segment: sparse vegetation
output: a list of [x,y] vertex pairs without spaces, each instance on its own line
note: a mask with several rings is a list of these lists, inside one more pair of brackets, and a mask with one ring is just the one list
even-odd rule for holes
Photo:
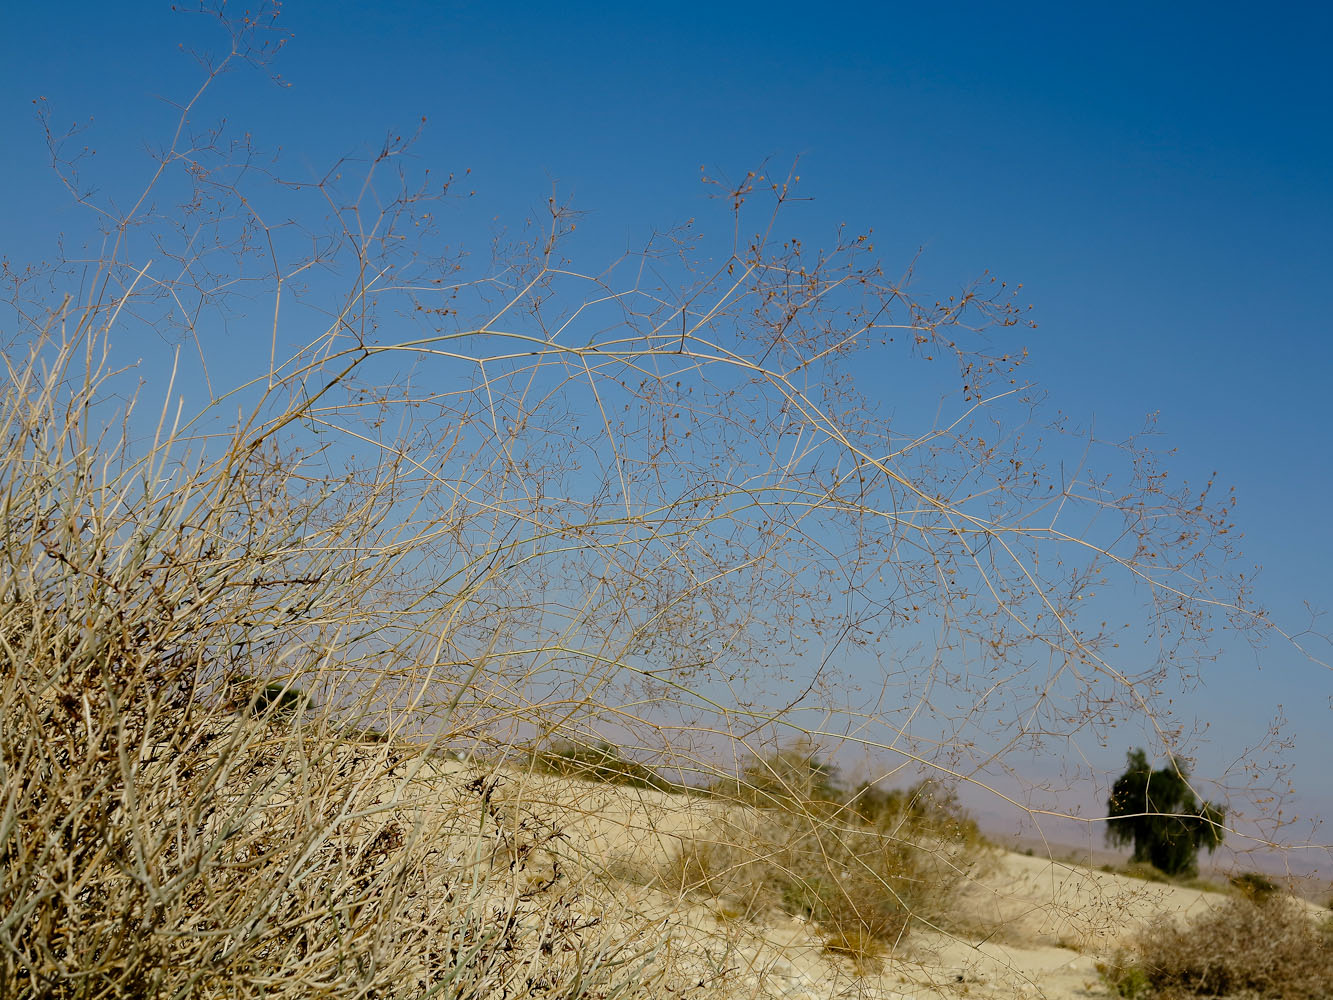
[[822,757],[819,747],[809,740],[800,740],[792,745],[754,759],[741,769],[740,774],[717,779],[709,786],[710,793],[728,800],[742,802],[760,808],[778,808],[789,809],[799,804],[805,807],[836,811],[842,807],[845,797],[838,785],[837,768]]
[[534,764],[545,773],[647,789],[687,792],[686,788],[672,783],[645,765],[622,756],[618,748],[605,741],[598,741],[588,744],[570,740],[561,742],[550,748],[537,751],[533,755]]
[[1230,885],[1243,895],[1259,902],[1274,894],[1282,891],[1280,886],[1270,878],[1258,872],[1245,872],[1232,876],[1229,880]]
[[1101,870],[1108,873],[1116,874],[1145,881],[1163,884],[1172,884],[1173,878],[1149,863],[1133,862],[1122,865],[1103,865]]
[[1158,919],[1136,936],[1131,947],[1099,967],[1104,980],[1118,995],[1133,1000],[1139,998],[1234,997],[1261,1000],[1327,1000],[1333,980],[1333,919],[1317,923],[1300,902],[1281,894],[1233,896],[1185,924],[1169,919]]
[[882,789],[870,783],[862,783],[850,795],[843,798],[847,806],[864,822],[873,825],[886,821],[905,825],[920,835],[925,835],[936,841],[965,844],[977,848],[990,846],[974,819],[959,803],[955,789],[937,780],[926,778],[905,789]]
[[1220,892],[1225,890],[1225,884],[1210,880],[1192,872],[1186,872],[1171,876],[1149,863],[1132,861],[1121,865],[1102,865],[1100,870],[1106,872],[1144,881],[1206,891]]
[[923,782],[906,791],[882,791],[865,784],[850,794],[838,785],[836,771],[810,743],[799,743],[751,763],[733,783],[718,783],[717,790],[741,789],[739,796],[754,812],[716,823],[707,839],[686,840],[664,871],[663,881],[674,888],[721,898],[752,913],[769,907],[814,923],[829,953],[846,956],[867,969],[902,943],[913,923],[957,927],[956,895],[963,882],[986,862],[987,848],[976,827],[950,794],[933,782]]

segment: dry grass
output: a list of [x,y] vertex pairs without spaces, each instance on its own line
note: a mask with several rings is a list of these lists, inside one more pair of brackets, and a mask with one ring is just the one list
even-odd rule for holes
[[[887,955],[899,952],[913,924],[959,931],[966,920],[958,905],[958,890],[988,863],[989,850],[971,822],[947,795],[933,798],[926,785],[904,794],[868,798],[878,806],[868,809],[866,795],[840,802],[818,772],[802,778],[797,767],[776,785],[734,779],[748,789],[739,796],[746,805],[732,808],[703,837],[685,840],[663,868],[659,878],[672,890],[715,897],[736,911],[756,915],[772,909],[813,923],[828,953],[852,959],[861,968],[872,969]],[[802,755],[783,750],[746,773],[774,775]],[[803,798],[821,785],[825,798]]]
[[1102,967],[1104,980],[1122,997],[1133,998],[1235,997],[1268,1000],[1324,1000],[1333,995],[1333,920],[1315,921],[1306,906],[1282,893],[1236,895],[1185,924],[1161,918],[1139,933],[1130,948]]
[[[292,488],[300,463],[266,446],[233,445],[217,457],[183,461],[169,426],[138,460],[91,418],[108,383],[94,343],[78,339],[37,344],[27,362],[10,368],[0,398],[4,592],[0,617],[0,996],[19,997],[599,996],[645,991],[654,949],[614,940],[577,911],[580,896],[555,874],[534,886],[526,876],[529,858],[560,831],[501,821],[484,781],[461,786],[444,829],[422,827],[427,785],[412,780],[429,764],[423,748],[388,736],[369,742],[345,725],[374,706],[375,681],[358,684],[364,651],[344,635],[348,620],[309,613],[321,606],[366,610],[374,575],[358,560],[359,548],[374,541],[378,486],[339,503]],[[320,707],[297,686],[327,689],[330,679],[361,695],[341,700],[339,714]],[[282,668],[281,680],[256,680],[260,668]]]

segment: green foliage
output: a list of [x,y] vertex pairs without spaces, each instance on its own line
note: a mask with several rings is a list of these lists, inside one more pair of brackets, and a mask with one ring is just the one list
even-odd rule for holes
[[1230,884],[1243,895],[1258,900],[1262,900],[1280,891],[1280,886],[1271,879],[1257,872],[1246,872],[1229,878]]
[[266,684],[255,693],[247,704],[247,713],[257,717],[270,717],[287,720],[313,707],[313,699],[298,687],[280,682],[271,682]]
[[1136,748],[1127,754],[1127,769],[1115,783],[1107,802],[1108,812],[1107,841],[1114,846],[1134,845],[1133,862],[1149,864],[1169,876],[1194,874],[1197,870],[1197,854],[1200,847],[1206,847],[1210,853],[1222,842],[1225,811],[1222,807],[1197,800],[1189,784],[1187,770],[1172,757],[1167,767],[1152,771],[1144,750]]
[[1099,962],[1096,967],[1104,982],[1114,991],[1115,995],[1131,1000],[1152,994],[1152,987],[1150,979],[1145,969],[1132,964],[1123,966],[1113,962]]
[[677,791],[678,787],[645,765],[624,757],[618,748],[606,741],[586,744],[566,741],[534,754],[534,763],[545,772],[563,776],[662,791]]
[[958,841],[980,846],[986,842],[976,822],[959,803],[955,790],[934,779],[924,778],[906,789],[882,789],[868,782],[860,784],[847,800],[849,807],[865,822],[872,825],[888,822],[905,824],[919,835],[926,833],[933,837],[949,841]]
[[820,748],[811,741],[803,739],[785,748],[781,748],[766,756],[757,758],[743,768],[737,778],[725,778],[714,782],[709,789],[712,793],[730,799],[735,799],[760,808],[777,808],[788,809],[797,804],[807,807],[815,803],[824,811],[842,804],[846,798],[840,786],[837,767],[822,758]]
[[316,706],[314,699],[291,681],[267,681],[261,677],[246,673],[240,673],[229,678],[225,686],[225,703],[233,710],[254,718],[282,721],[289,721],[299,713],[311,712]]

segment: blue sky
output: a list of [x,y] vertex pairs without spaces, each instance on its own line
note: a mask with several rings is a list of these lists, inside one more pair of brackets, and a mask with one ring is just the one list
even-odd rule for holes
[[[665,226],[708,211],[698,170],[735,177],[766,162],[782,171],[798,157],[806,196],[793,221],[802,231],[874,226],[878,249],[892,270],[924,247],[919,273],[923,286],[954,286],[988,269],[1023,285],[1041,326],[1025,336],[1034,358],[1028,374],[1049,386],[1055,404],[1114,438],[1130,435],[1156,410],[1165,442],[1180,450],[1172,471],[1198,482],[1214,471],[1237,490],[1248,558],[1264,567],[1259,594],[1291,628],[1303,628],[1302,601],[1331,610],[1333,431],[1325,403],[1333,361],[1328,304],[1333,287],[1333,78],[1325,48],[1333,17],[1324,5],[999,5],[854,4],[834,5],[355,3],[288,0],[280,23],[295,35],[276,65],[286,89],[247,71],[224,80],[215,102],[265,146],[318,174],[337,156],[428,120],[415,155],[441,172],[470,170],[480,218],[540,208],[553,186],[585,211],[583,251],[608,258]],[[156,4],[71,4],[9,10],[0,59],[0,117],[6,197],[0,201],[0,251],[14,261],[51,256],[54,232],[82,224],[48,171],[30,100],[45,95],[60,122],[94,118],[100,182],[113,193],[146,138],[162,136],[174,113],[155,98],[186,94],[198,75],[176,45],[212,42],[208,23]],[[1214,669],[1197,711],[1225,735],[1214,748],[1223,767],[1231,744],[1256,737],[1281,702],[1296,734],[1297,782],[1314,811],[1333,815],[1333,781],[1320,763],[1329,756],[1330,673],[1271,647],[1256,679],[1253,654],[1241,646]],[[1113,741],[1101,764],[1116,768],[1125,748]]]

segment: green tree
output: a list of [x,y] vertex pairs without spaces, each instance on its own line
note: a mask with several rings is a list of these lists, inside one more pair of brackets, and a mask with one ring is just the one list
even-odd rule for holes
[[1223,840],[1224,808],[1197,799],[1188,781],[1188,770],[1172,756],[1164,768],[1152,771],[1142,747],[1127,753],[1128,768],[1113,785],[1108,801],[1107,842],[1116,846],[1134,845],[1133,861],[1149,863],[1168,875],[1192,874],[1197,871],[1197,855],[1199,847],[1206,847],[1211,854]]

